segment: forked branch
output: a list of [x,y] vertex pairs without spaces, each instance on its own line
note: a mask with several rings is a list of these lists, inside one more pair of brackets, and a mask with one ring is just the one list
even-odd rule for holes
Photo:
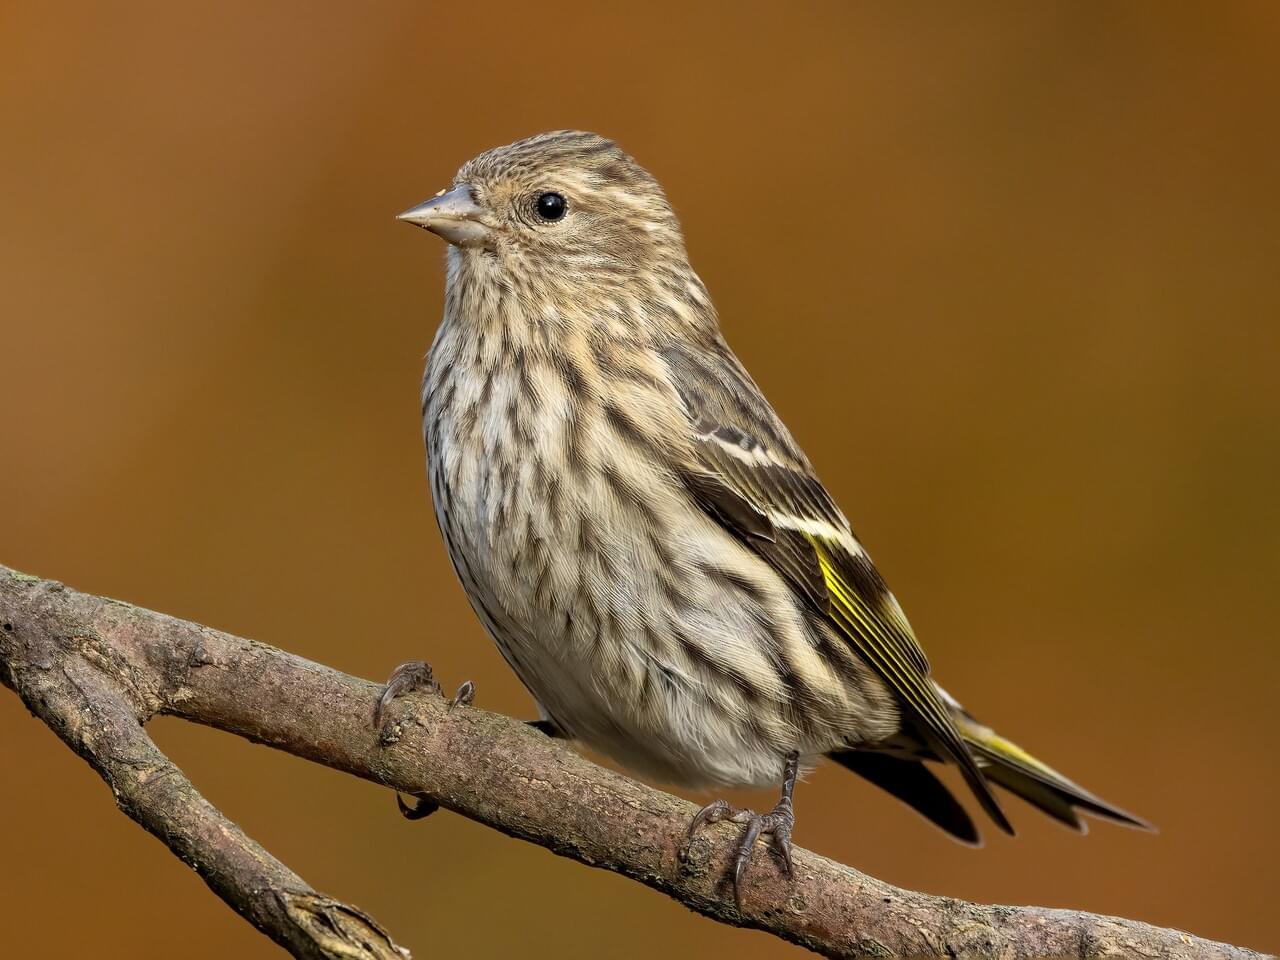
[[423,795],[440,806],[571,859],[629,876],[716,920],[763,930],[831,957],[1065,957],[1258,958],[1262,954],[1129,920],[1072,911],[973,904],[899,889],[805,850],[794,850],[795,879],[764,869],[752,873],[740,912],[724,882],[736,835],[729,825],[707,830],[682,858],[677,847],[694,809],[690,804],[592,764],[567,747],[511,719],[477,709],[447,710],[440,696],[419,696],[397,701],[380,733],[369,723],[380,687],[260,643],[0,568],[0,679],[107,781],[119,807],[194,868],[225,902],[296,957],[384,960],[409,956],[365,913],[319,894],[212,807],[145,733],[144,724],[159,713],[175,715],[250,739],[409,794]]

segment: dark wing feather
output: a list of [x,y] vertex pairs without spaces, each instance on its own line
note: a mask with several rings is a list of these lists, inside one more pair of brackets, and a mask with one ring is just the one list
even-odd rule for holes
[[729,348],[718,340],[694,348],[674,347],[664,353],[671,378],[684,403],[691,427],[695,461],[684,470],[685,482],[704,509],[778,570],[843,634],[888,684],[930,745],[957,765],[984,808],[1001,829],[1013,832],[929,676],[929,663],[901,610],[855,538],[848,523],[777,416]]
[[980,845],[980,837],[972,819],[943,783],[920,761],[897,757],[890,754],[859,751],[844,751],[830,755],[831,759],[896,797],[956,839],[969,844]]
[[735,533],[777,570],[819,610],[824,610],[828,602],[826,581],[813,548],[805,536],[794,531],[775,527],[771,519],[720,474],[712,472],[709,464],[701,463],[694,468],[684,471],[682,477],[698,502],[725,527]]

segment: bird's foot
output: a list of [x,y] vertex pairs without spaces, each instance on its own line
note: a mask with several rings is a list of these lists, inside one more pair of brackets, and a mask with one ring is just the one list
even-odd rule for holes
[[375,705],[372,720],[375,729],[381,729],[387,709],[393,701],[410,693],[425,690],[436,693],[440,693],[440,687],[433,674],[432,668],[425,661],[417,660],[401,664],[394,670],[385,685],[382,693]]
[[[397,667],[390,676],[375,706],[373,714],[373,724],[376,729],[381,729],[388,708],[393,701],[414,692],[425,691],[441,694],[441,687],[434,677],[432,669],[425,661],[409,661]],[[451,709],[457,706],[470,706],[474,701],[476,690],[474,682],[467,680],[460,685],[455,695],[447,701],[446,708]]]
[[769,813],[759,814],[749,809],[738,809],[722,799],[703,807],[691,822],[686,839],[686,846],[702,826],[726,820],[745,825],[738,844],[733,864],[732,881],[735,900],[740,910],[742,905],[741,895],[742,879],[758,839],[763,835],[768,836],[771,849],[778,855],[788,876],[792,874],[791,851],[791,833],[794,827],[795,819],[791,801],[784,797]]
[[740,911],[742,907],[741,892],[742,878],[758,839],[763,835],[768,837],[770,847],[779,858],[786,876],[792,876],[791,836],[795,823],[792,795],[798,770],[798,756],[794,753],[785,758],[783,792],[777,805],[768,813],[758,814],[751,810],[737,808],[723,800],[718,800],[702,808],[694,817],[688,829],[684,845],[686,849],[696,833],[704,825],[724,821],[745,824],[734,858],[732,879],[735,901]]
[[447,708],[451,710],[455,707],[460,706],[470,706],[473,704],[476,692],[475,684],[470,680],[466,680],[459,687],[454,696],[447,701]]
[[[429,664],[424,661],[409,661],[396,668],[388,680],[374,708],[373,723],[375,729],[382,730],[387,709],[393,701],[410,693],[424,690],[440,695],[441,689]],[[411,820],[422,819],[438,810],[439,806],[435,801],[423,795],[415,795],[413,805],[407,804],[398,792],[396,798],[398,809],[405,818]],[[458,706],[470,706],[475,699],[475,684],[469,680],[463,682],[454,696],[447,703],[447,710]]]
[[422,819],[436,812],[439,808],[439,804],[426,795],[418,794],[413,795],[413,804],[406,803],[402,796],[397,791],[396,796],[397,809],[406,820],[414,821]]

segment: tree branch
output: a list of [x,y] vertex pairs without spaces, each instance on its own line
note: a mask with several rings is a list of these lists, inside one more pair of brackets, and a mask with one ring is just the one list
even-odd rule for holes
[[1262,954],[1129,920],[1064,910],[979,905],[902,890],[804,850],[794,850],[794,880],[765,868],[752,874],[741,913],[724,883],[737,834],[727,824],[707,830],[681,859],[677,845],[695,809],[690,804],[594,765],[563,745],[511,719],[477,709],[448,710],[440,696],[422,695],[397,702],[380,733],[369,721],[381,687],[268,646],[104,598],[86,595],[0,567],[0,678],[109,784],[120,808],[194,868],[225,902],[296,957],[384,959],[408,957],[372,919],[356,909],[320,895],[211,806],[145,733],[143,723],[162,712],[212,726],[406,793],[423,795],[443,807],[569,858],[631,877],[716,920],[761,929],[830,957],[1098,957],[1118,954],[1166,958],[1258,958]]

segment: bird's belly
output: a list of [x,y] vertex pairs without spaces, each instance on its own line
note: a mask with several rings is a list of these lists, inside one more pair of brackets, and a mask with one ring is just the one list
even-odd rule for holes
[[[579,498],[562,492],[558,516],[538,508],[509,509],[499,525],[482,505],[454,492],[455,517],[441,520],[455,565],[477,612],[499,649],[548,717],[573,736],[643,776],[687,786],[763,786],[780,781],[783,756],[794,749],[807,757],[878,738],[873,728],[896,729],[897,715],[868,700],[864,686],[874,678],[837,676],[815,652],[794,596],[770,570],[755,570],[758,561],[695,508],[672,505],[677,521],[662,540],[652,536],[645,519],[602,496]],[[734,563],[761,579],[750,597],[727,582],[723,571]],[[778,648],[786,649],[787,668],[780,669]],[[799,704],[800,689],[811,699]]]
[[595,516],[585,522],[570,503],[561,517],[513,515],[501,530],[483,522],[451,522],[450,551],[477,612],[501,652],[545,713],[568,733],[638,773],[681,785],[777,783],[792,731],[767,716],[752,720],[751,706],[733,680],[698,669],[695,645],[720,646],[719,661],[745,685],[748,680],[736,660],[755,665],[767,686],[770,669],[748,650],[756,629],[741,612],[726,610],[705,578],[691,573],[687,552],[675,547],[658,557],[644,532],[620,516]]
[[[555,420],[540,424],[531,443],[519,444],[509,415],[489,424],[479,420],[462,426],[444,415],[428,430],[429,470],[438,519],[452,560],[475,610],[504,656],[547,715],[573,736],[643,776],[691,786],[773,784],[781,779],[783,757],[793,749],[808,757],[876,738],[876,727],[895,728],[898,718],[867,692],[871,680],[820,657],[801,602],[783,579],[700,509],[677,479],[656,465],[621,456],[615,447],[597,446],[575,465],[563,453],[569,442]],[[483,441],[467,443],[463,426]]]

